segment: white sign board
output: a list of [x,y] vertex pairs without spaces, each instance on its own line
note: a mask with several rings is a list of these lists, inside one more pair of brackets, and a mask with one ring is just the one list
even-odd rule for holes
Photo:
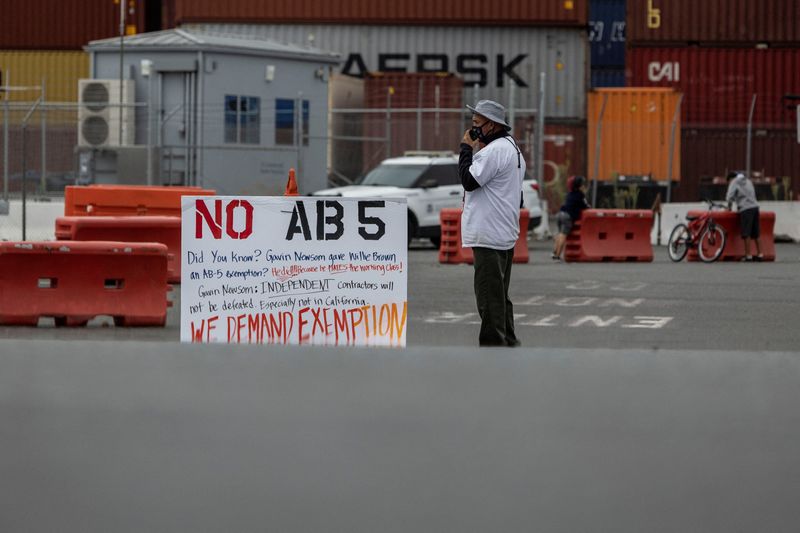
[[181,342],[230,343],[405,346],[407,327],[407,208],[405,200],[292,197],[185,197],[182,203]]

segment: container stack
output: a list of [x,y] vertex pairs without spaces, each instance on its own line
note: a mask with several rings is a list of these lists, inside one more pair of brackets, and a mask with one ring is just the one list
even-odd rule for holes
[[747,162],[747,126],[753,104],[751,169],[759,197],[765,200],[795,200],[800,189],[800,146],[797,142],[796,102],[784,99],[785,95],[800,94],[800,4],[795,0],[716,0],[705,2],[690,0],[627,0],[627,85],[639,87],[672,87],[684,94],[682,105],[681,182],[673,197],[677,201],[695,201],[701,196],[720,197],[725,188],[725,176],[729,170],[745,170]]
[[626,15],[626,0],[590,0],[589,5],[590,74],[590,88],[615,87],[625,87],[625,37]]
[[[585,165],[585,122],[588,51],[587,40],[588,0],[515,0],[497,3],[474,0],[379,2],[360,0],[297,0],[293,2],[264,2],[257,0],[175,0],[175,24],[192,30],[260,37],[295,44],[308,45],[340,53],[343,60],[336,73],[365,78],[374,73],[390,74],[395,82],[399,76],[438,73],[451,73],[464,83],[457,107],[484,98],[497,100],[516,110],[515,133],[524,143],[533,121],[533,109],[538,107],[540,71],[546,74],[546,118],[545,159],[556,163],[547,167],[545,179],[583,172]],[[393,139],[416,138],[416,122],[407,120],[411,132],[398,131],[399,117],[392,116]],[[437,139],[434,120],[425,120],[424,138]],[[380,157],[401,155],[402,147],[392,142],[391,153],[381,152]],[[463,130],[446,143],[450,150],[456,150]],[[414,87],[409,93],[415,102],[419,80],[410,80]],[[421,149],[443,148],[438,141],[433,145],[422,144]],[[421,99],[434,104],[433,95],[423,95]],[[373,88],[381,84],[379,78],[368,81]],[[451,98],[441,93],[440,103]]]
[[[46,102],[77,102],[78,79],[88,77],[89,73],[88,55],[81,48],[91,40],[112,37],[119,34],[119,4],[111,0],[64,0],[57,2],[46,0],[28,0],[21,2],[5,2],[0,23],[0,85],[14,88],[7,93],[10,101],[32,102],[43,95]],[[145,28],[143,0],[126,0],[128,4],[126,32],[135,33]]]
[[[9,176],[9,190],[14,194],[22,189],[22,122],[37,100],[37,112],[29,117],[26,179],[41,184],[46,190],[55,191],[61,190],[74,172],[77,137],[76,121],[78,94],[78,79],[90,77],[89,55],[82,48],[91,40],[119,35],[120,5],[112,0],[27,0],[19,2],[4,2],[0,22],[0,131],[7,132],[8,138],[1,141],[8,151],[5,158],[0,158],[0,176]],[[144,0],[123,0],[127,13],[126,31],[130,34],[145,29]],[[159,16],[160,10],[154,2],[153,14]],[[45,137],[45,142],[30,140]],[[8,161],[8,170],[2,167]]]

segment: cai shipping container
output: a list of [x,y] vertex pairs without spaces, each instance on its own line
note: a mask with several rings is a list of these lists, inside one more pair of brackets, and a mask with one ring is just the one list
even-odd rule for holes
[[339,73],[362,77],[371,72],[448,72],[458,75],[465,81],[465,101],[472,101],[474,97],[494,99],[508,105],[510,84],[515,83],[515,108],[532,109],[538,106],[539,72],[546,74],[546,117],[562,119],[585,119],[585,94],[587,83],[587,35],[585,29],[493,27],[369,26],[354,25],[198,24],[185,27],[194,30],[266,38],[285,43],[306,44],[342,54],[343,62],[338,68]]
[[589,7],[589,25],[590,59],[592,69],[599,68],[625,68],[625,54],[626,0],[590,0]]
[[753,122],[759,127],[784,128],[792,127],[795,122],[794,108],[788,111],[782,100],[783,95],[800,93],[800,49],[732,49],[710,48],[628,48],[627,86],[655,86],[672,87],[684,93],[682,112],[684,125],[710,127],[726,125],[739,126],[747,123],[753,95],[757,95]]
[[[722,199],[726,189],[725,177],[728,171],[746,169],[747,134],[745,129],[719,129],[685,128],[682,133],[681,184],[674,191],[674,201],[697,202],[701,196]],[[800,145],[797,141],[797,130],[782,129],[778,130],[755,130],[752,143],[752,168],[758,198],[762,201],[773,200],[800,200]]]
[[692,43],[704,45],[743,46],[766,42],[770,46],[790,46],[800,43],[800,1],[791,0],[628,0],[627,11],[627,39],[629,44],[636,46],[647,44],[666,45],[686,45]]
[[9,99],[13,101],[36,101],[42,93],[33,87],[41,86],[44,79],[45,100],[49,102],[77,102],[78,79],[89,77],[89,55],[82,51],[0,51],[0,86],[23,87],[31,87],[23,91],[14,90],[9,92]]
[[243,0],[174,0],[175,20],[178,24],[198,22],[295,23],[324,23],[378,25],[383,24],[428,25],[495,25],[518,26],[542,25],[553,26],[585,26],[587,22],[587,0],[510,0],[503,2],[488,2],[480,0],[405,0],[401,1],[375,0],[305,0],[283,1]]
[[[676,113],[680,94],[672,89],[650,88],[593,89],[588,96],[588,176],[603,181],[614,181],[620,175],[650,176],[651,181],[678,181],[680,165],[680,120]],[[596,148],[599,123],[601,137],[599,154]]]
[[[3,2],[0,14],[0,49],[73,50],[80,49],[90,41],[119,35],[119,5],[112,0],[28,0],[18,1],[8,0]],[[145,18],[145,3],[156,19],[160,16],[160,2],[140,0],[126,0],[128,7],[126,31],[130,34],[150,30],[159,29],[160,21],[152,22]]]

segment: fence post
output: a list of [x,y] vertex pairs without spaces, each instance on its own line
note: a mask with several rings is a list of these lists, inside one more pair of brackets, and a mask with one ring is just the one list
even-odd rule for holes
[[421,78],[418,83],[418,101],[416,117],[416,150],[421,150],[422,140],[422,113],[423,81]]
[[544,182],[543,178],[544,160],[544,134],[545,126],[546,76],[545,72],[540,72],[540,85],[539,106],[537,114],[537,136],[536,159],[536,171],[540,194],[540,201],[544,193]]
[[[667,179],[666,202],[671,203],[671,190],[673,165],[674,149],[677,122],[680,115],[680,111],[683,97],[683,94],[680,94],[678,102],[674,114],[671,126],[671,130],[669,146],[669,153],[668,166]],[[660,244],[660,233],[659,235],[659,246]]]
[[392,138],[391,137],[391,103],[392,95],[394,91],[393,87],[389,86],[387,89],[387,96],[386,119],[386,132],[385,136],[386,140],[386,157],[387,159],[391,157]]
[[753,94],[748,120],[747,131],[746,163],[746,174],[749,180],[751,177],[751,166],[752,144],[752,128],[754,111],[756,103],[757,94]]
[[46,110],[45,106],[46,96],[46,78],[42,78],[41,85],[41,96],[42,106],[40,110],[41,136],[41,149],[40,147],[41,162],[40,193],[43,194],[46,192],[46,176],[47,166],[46,161],[47,151],[46,128]]
[[603,101],[598,119],[596,130],[595,156],[593,172],[592,187],[592,208],[596,207],[597,188],[598,184],[599,163],[601,150],[602,126],[602,122],[607,101],[609,95],[605,94],[604,95]]
[[4,135],[3,148],[3,198],[7,203],[9,196],[9,111],[8,90],[9,84],[8,77],[10,72],[6,70],[4,78],[5,86],[3,104],[3,131]]

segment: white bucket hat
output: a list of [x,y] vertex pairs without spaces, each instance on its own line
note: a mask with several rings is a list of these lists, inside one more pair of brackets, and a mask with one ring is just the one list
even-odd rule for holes
[[503,126],[507,131],[511,130],[511,126],[508,125],[505,118],[506,114],[504,106],[492,100],[480,100],[474,107],[467,105],[466,107],[475,113],[485,117],[490,120]]

